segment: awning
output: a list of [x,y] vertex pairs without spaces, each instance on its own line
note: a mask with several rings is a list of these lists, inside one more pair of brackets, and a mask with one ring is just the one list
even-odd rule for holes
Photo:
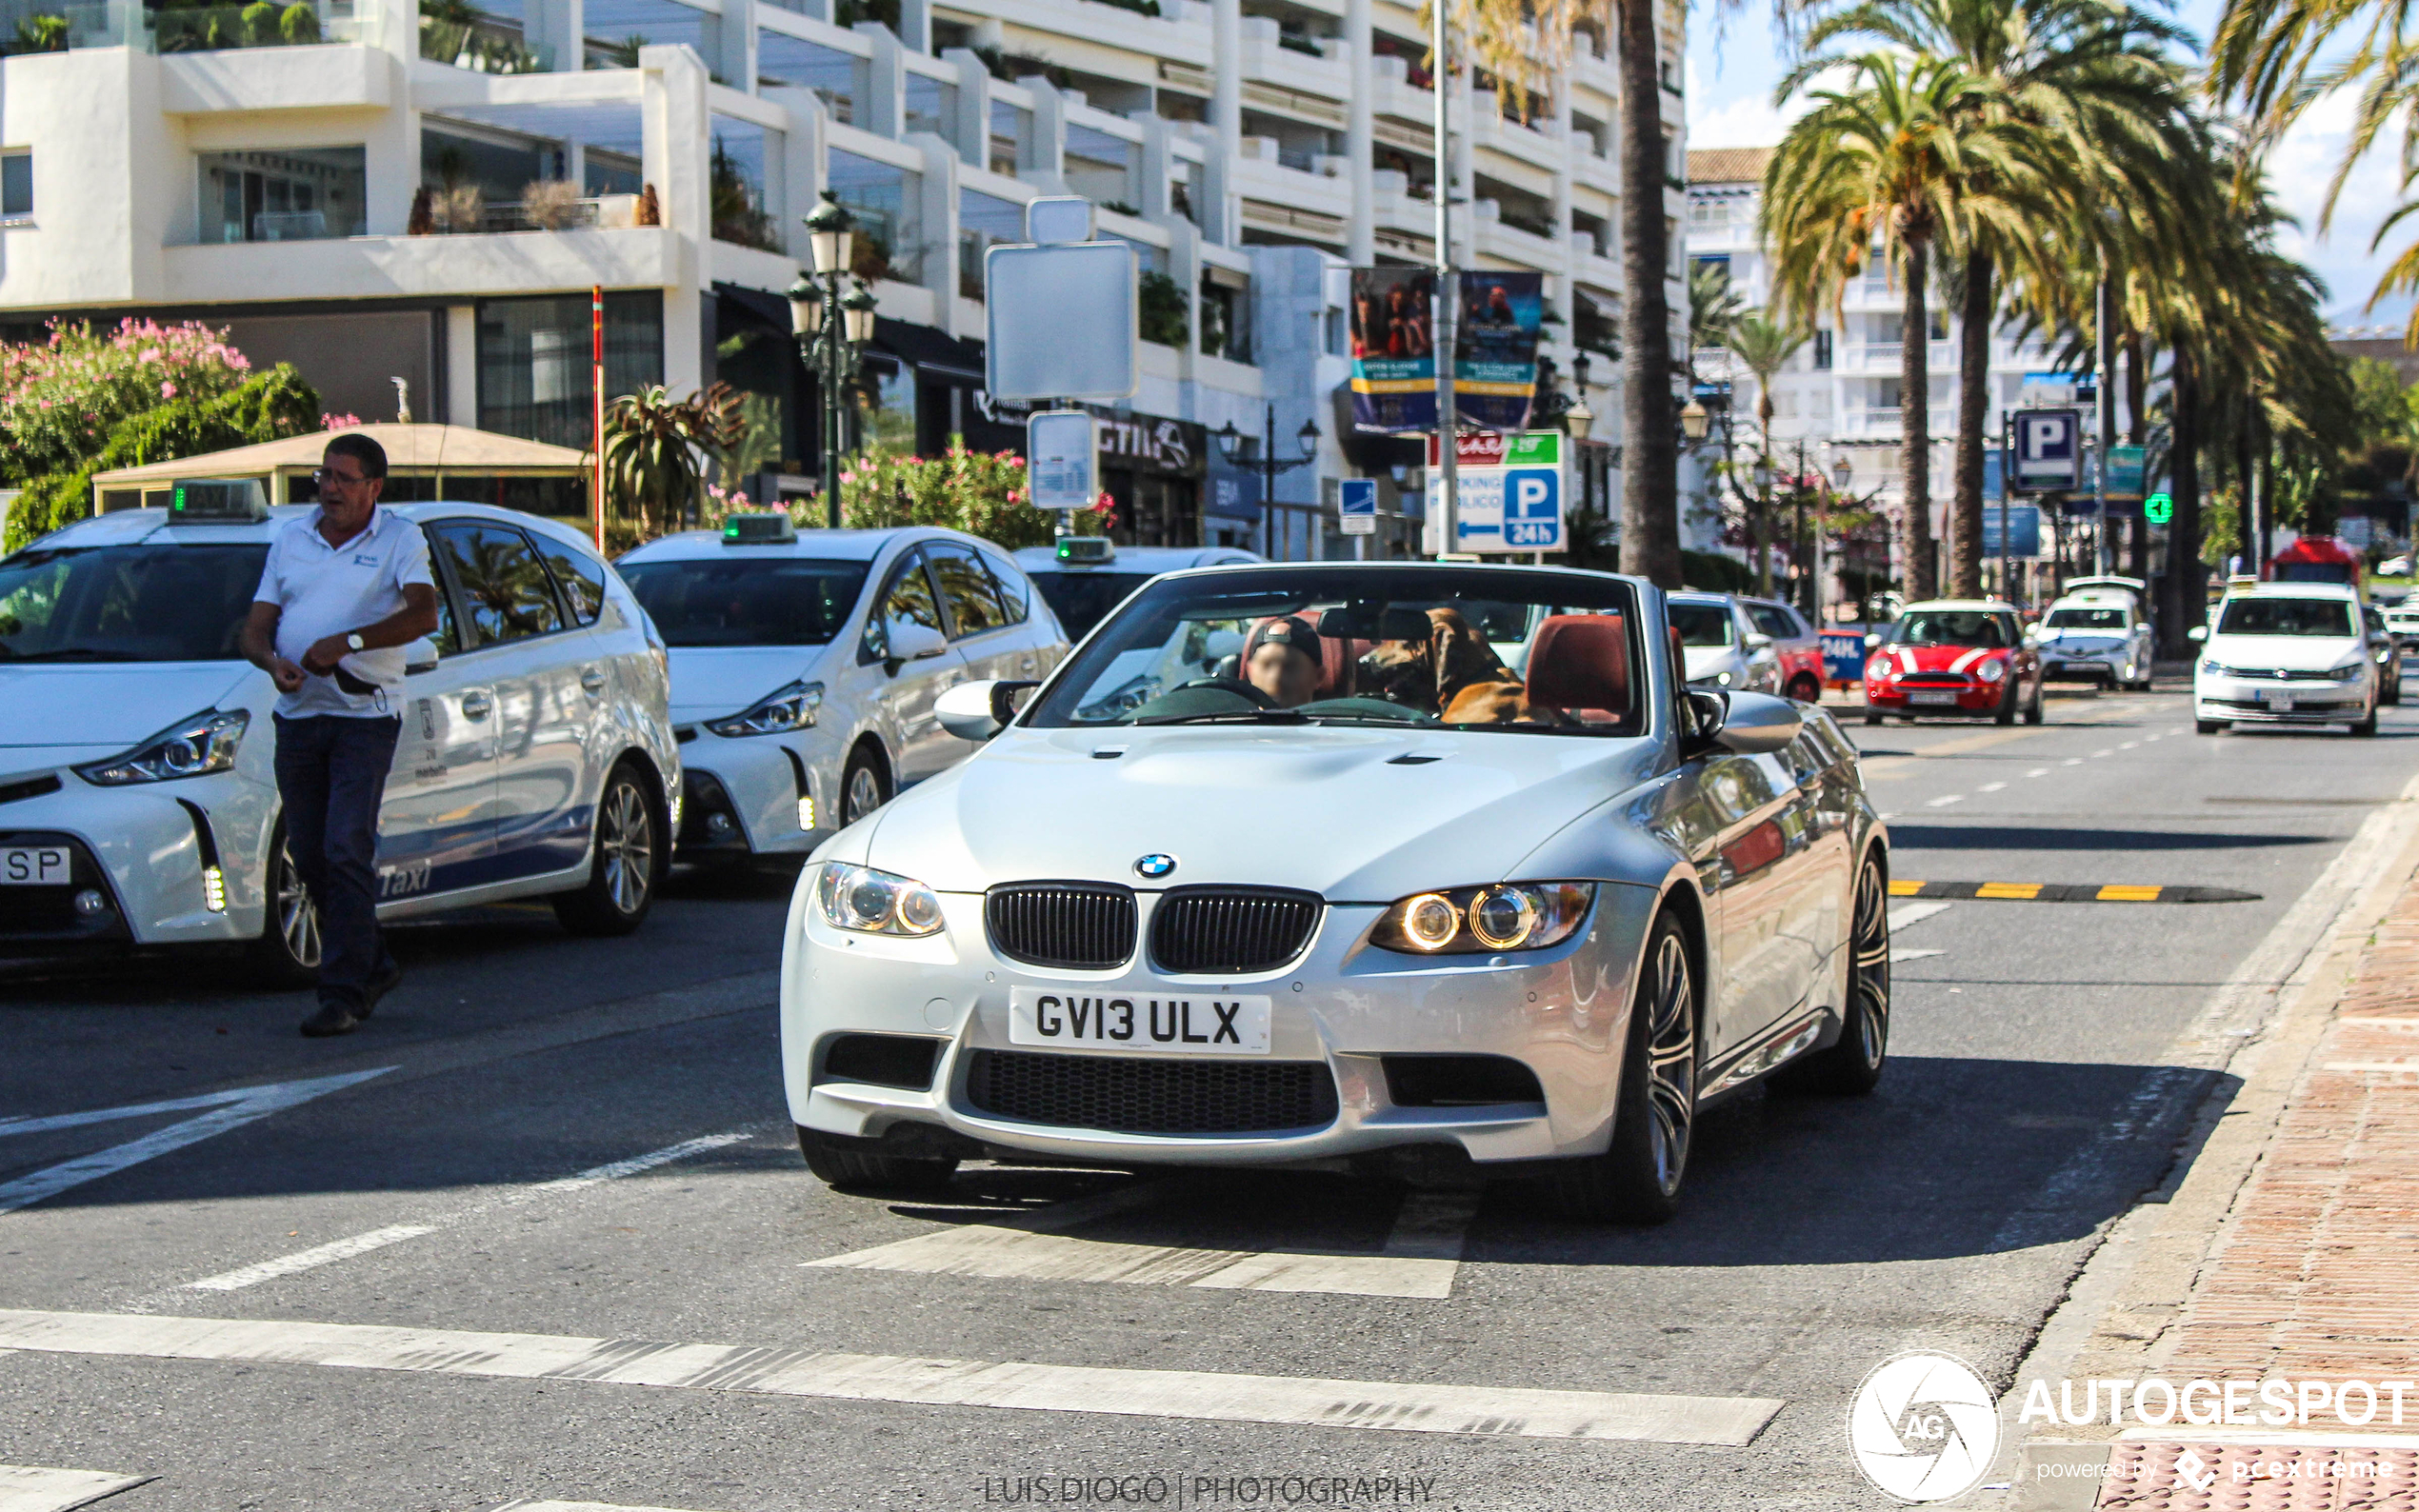
[[979,342],[951,337],[933,328],[878,317],[873,347],[931,374],[950,376],[979,387],[986,379],[985,348]]
[[579,450],[469,428],[436,424],[376,423],[346,428],[343,432],[314,431],[278,441],[99,473],[92,479],[96,487],[135,486],[194,478],[265,476],[284,471],[309,471],[321,464],[329,439],[336,433],[359,433],[377,441],[387,453],[390,471],[418,473],[443,471],[490,474],[578,475],[587,470],[587,454]]

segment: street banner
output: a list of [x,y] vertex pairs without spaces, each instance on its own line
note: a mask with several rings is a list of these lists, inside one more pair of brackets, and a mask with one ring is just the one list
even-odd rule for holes
[[[1427,269],[1354,269],[1352,275],[1351,340],[1353,419],[1357,430],[1389,433],[1436,431],[1434,331],[1431,306],[1435,274]],[[1542,312],[1542,275],[1537,273],[1468,271],[1460,273],[1455,365],[1456,405],[1460,424],[1496,431],[1518,431],[1526,425],[1537,377],[1536,356]]]

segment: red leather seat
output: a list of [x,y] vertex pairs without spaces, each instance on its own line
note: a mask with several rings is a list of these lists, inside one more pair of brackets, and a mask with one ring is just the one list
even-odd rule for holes
[[1526,695],[1530,706],[1565,710],[1591,723],[1614,723],[1633,712],[1624,617],[1612,614],[1552,615],[1541,623],[1528,658]]

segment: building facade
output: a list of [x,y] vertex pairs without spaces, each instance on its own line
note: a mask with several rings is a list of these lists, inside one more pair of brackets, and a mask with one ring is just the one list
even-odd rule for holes
[[[1020,413],[982,391],[983,249],[1020,237],[1026,200],[1069,192],[1093,200],[1100,233],[1133,243],[1144,269],[1142,379],[1103,460],[1124,533],[1151,542],[1266,544],[1281,557],[1332,554],[1335,484],[1364,471],[1382,476],[1389,513],[1416,514],[1418,470],[1349,433],[1334,397],[1344,378],[1349,267],[1433,257],[1433,101],[1416,9],[1389,0],[263,0],[241,6],[96,0],[69,8],[58,49],[0,61],[0,323],[21,339],[50,319],[207,319],[258,362],[292,361],[334,413],[448,421],[558,444],[591,444],[590,289],[603,289],[608,395],[660,382],[677,396],[719,379],[739,390],[750,422],[740,470],[773,489],[817,471],[817,400],[793,350],[781,295],[808,252],[800,217],[830,188],[861,222],[855,267],[879,295],[881,321],[865,385],[869,438],[917,449],[1021,445]],[[1460,263],[1546,274],[1549,352],[1567,374],[1582,334],[1607,351],[1620,297],[1613,61],[1588,37],[1563,76],[1517,110],[1480,78],[1458,78],[1445,168],[1457,188]],[[1308,419],[1323,431],[1316,465],[1286,472],[1264,511],[1259,472],[1228,465],[1213,438],[1222,427],[1290,440]],[[1672,225],[1686,212],[1677,158],[1682,101],[1669,87],[1662,101],[1676,156],[1662,195]],[[1601,382],[1589,397],[1604,435],[1619,407]],[[1672,7],[1664,74],[1676,81],[1682,21]],[[1668,292],[1682,305],[1678,237]]]

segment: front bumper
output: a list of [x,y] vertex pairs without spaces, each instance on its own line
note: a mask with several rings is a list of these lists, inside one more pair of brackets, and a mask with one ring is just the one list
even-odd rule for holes
[[2102,653],[2080,653],[2069,656],[2043,655],[2042,675],[2046,681],[2115,683],[2125,679],[2130,672],[2120,650]]
[[837,830],[831,809],[838,778],[814,744],[790,736],[718,737],[695,725],[680,726],[682,767],[687,787],[676,849],[681,860],[786,853],[803,855]]
[[[1887,685],[1866,685],[1866,704],[1869,709],[1902,715],[1951,717],[1991,715],[1999,709],[2005,697],[2004,684],[1970,684],[1963,687],[1916,685],[1911,686],[1894,682]],[[1909,695],[1919,692],[1929,694],[1947,692],[1954,695],[1954,703],[1916,702]]]
[[[2196,720],[2256,724],[2314,725],[2351,723],[2367,717],[2369,706],[2367,688],[2360,683],[2247,681],[2210,679],[2205,676],[2195,682],[2194,696]],[[2288,692],[2293,702],[2289,709],[2261,696]]]
[[[0,846],[61,845],[70,848],[72,878],[66,888],[0,886],[0,953],[39,953],[110,944],[158,945],[246,941],[259,936],[263,916],[258,860],[251,844],[263,800],[238,773],[118,788],[97,788],[68,772],[55,791],[0,806]],[[75,892],[100,891],[108,907],[99,914],[77,913],[72,904]],[[205,845],[214,855],[220,880],[215,894],[205,882]]]
[[[1363,938],[1382,909],[1375,905],[1329,905],[1307,950],[1288,970],[1225,979],[1158,976],[1140,961],[1116,971],[1063,971],[1030,966],[994,953],[986,933],[980,894],[944,894],[945,931],[923,941],[844,933],[826,925],[812,905],[810,865],[793,901],[782,991],[783,1072],[793,1123],[832,1135],[879,1139],[939,1129],[967,1142],[1097,1164],[1278,1164],[1322,1161],[1409,1146],[1455,1146],[1472,1162],[1508,1162],[1595,1153],[1605,1148],[1613,1114],[1636,951],[1658,900],[1652,888],[1604,883],[1588,925],[1565,945],[1530,953],[1416,960],[1368,946]],[[1315,1064],[1334,1080],[1334,1115],[1324,1126],[1179,1136],[1009,1119],[981,1111],[969,1084],[978,1052],[1038,1053],[1010,1041],[1009,990],[1021,985],[1103,994],[1264,994],[1274,1000],[1269,1056],[1123,1056],[1090,1049],[1041,1052],[1119,1060],[1213,1062],[1229,1066]],[[1544,1100],[1469,1106],[1404,1106],[1393,1099],[1383,1056],[1502,1056],[1533,1072]],[[930,1086],[918,1088],[837,1080],[821,1073],[822,1048],[849,1032],[917,1037],[939,1045]],[[1140,928],[1147,939],[1155,894],[1144,893]]]

